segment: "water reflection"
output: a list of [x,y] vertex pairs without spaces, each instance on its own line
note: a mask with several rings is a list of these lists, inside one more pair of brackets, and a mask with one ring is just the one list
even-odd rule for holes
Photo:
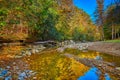
[[[99,80],[101,75],[100,69],[99,71],[98,68],[94,67],[92,68],[82,76],[77,79],[80,80]],[[111,80],[108,74],[106,72],[105,76],[105,80]]]
[[105,76],[105,80],[112,80],[108,74],[106,72]]
[[112,63],[116,66],[120,66],[120,57],[118,56],[114,56],[107,54],[97,52],[93,51],[84,52],[74,49],[66,49],[64,53],[67,53],[76,55],[80,57],[81,58],[90,58],[100,60],[106,61]]

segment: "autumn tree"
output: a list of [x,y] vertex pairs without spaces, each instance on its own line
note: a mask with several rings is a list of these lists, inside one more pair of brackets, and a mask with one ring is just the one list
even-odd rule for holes
[[84,39],[89,40],[93,40],[97,39],[95,38],[96,34],[94,34],[94,31],[98,32],[97,31],[97,29],[93,23],[90,19],[90,16],[86,13],[83,10],[79,9],[73,5],[73,0],[18,0],[1,0],[0,3],[0,39],[2,38],[15,41],[18,40],[34,41],[39,40],[66,40],[70,39],[79,40],[84,40]]
[[104,22],[104,0],[96,0],[97,4],[97,6],[96,10],[94,14],[95,14],[95,21],[97,25],[99,28],[101,35],[101,40],[105,39],[104,38],[103,24]]

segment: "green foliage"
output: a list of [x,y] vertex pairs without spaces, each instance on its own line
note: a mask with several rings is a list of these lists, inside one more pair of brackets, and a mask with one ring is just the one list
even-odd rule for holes
[[120,36],[120,17],[119,19],[120,15],[119,12],[120,14],[120,6],[115,3],[111,4],[110,4],[106,10],[105,13],[106,16],[105,17],[104,30],[105,34],[105,38],[108,39],[115,39],[120,37],[119,34]]
[[0,23],[0,27],[2,27],[6,25],[6,22],[2,21]]
[[73,40],[82,40],[83,38],[83,36],[80,32],[78,28],[75,28],[73,34]]

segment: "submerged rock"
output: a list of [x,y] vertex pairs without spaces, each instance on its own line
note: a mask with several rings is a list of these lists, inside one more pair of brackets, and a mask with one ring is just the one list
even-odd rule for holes
[[0,74],[0,76],[5,76],[8,72],[8,70],[2,70]]
[[19,74],[18,80],[25,80],[27,78],[27,74],[24,72],[23,72]]
[[[11,70],[9,70],[10,68],[10,65],[9,67],[7,66],[9,68],[9,69],[5,69],[0,68],[0,80],[2,79],[3,80],[14,80],[12,79],[19,80],[25,80],[30,77],[35,76],[36,72],[29,70],[19,70],[21,69],[17,66],[16,65],[15,69]],[[15,75],[17,77],[15,78],[14,78]],[[13,75],[14,75],[14,76],[13,76]]]
[[17,55],[13,58],[22,58],[24,56]]
[[5,76],[5,80],[12,80],[12,77],[11,76],[7,76],[6,78]]
[[102,60],[102,57],[100,56],[96,56],[96,58],[94,59],[98,60]]

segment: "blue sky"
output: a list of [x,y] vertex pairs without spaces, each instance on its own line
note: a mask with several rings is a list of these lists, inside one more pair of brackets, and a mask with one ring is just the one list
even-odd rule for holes
[[[96,0],[74,0],[74,5],[81,9],[82,9],[91,16],[92,19],[93,16],[93,12],[95,11],[96,5]],[[105,0],[104,5],[105,3],[105,7],[106,6],[112,1],[110,0]]]

